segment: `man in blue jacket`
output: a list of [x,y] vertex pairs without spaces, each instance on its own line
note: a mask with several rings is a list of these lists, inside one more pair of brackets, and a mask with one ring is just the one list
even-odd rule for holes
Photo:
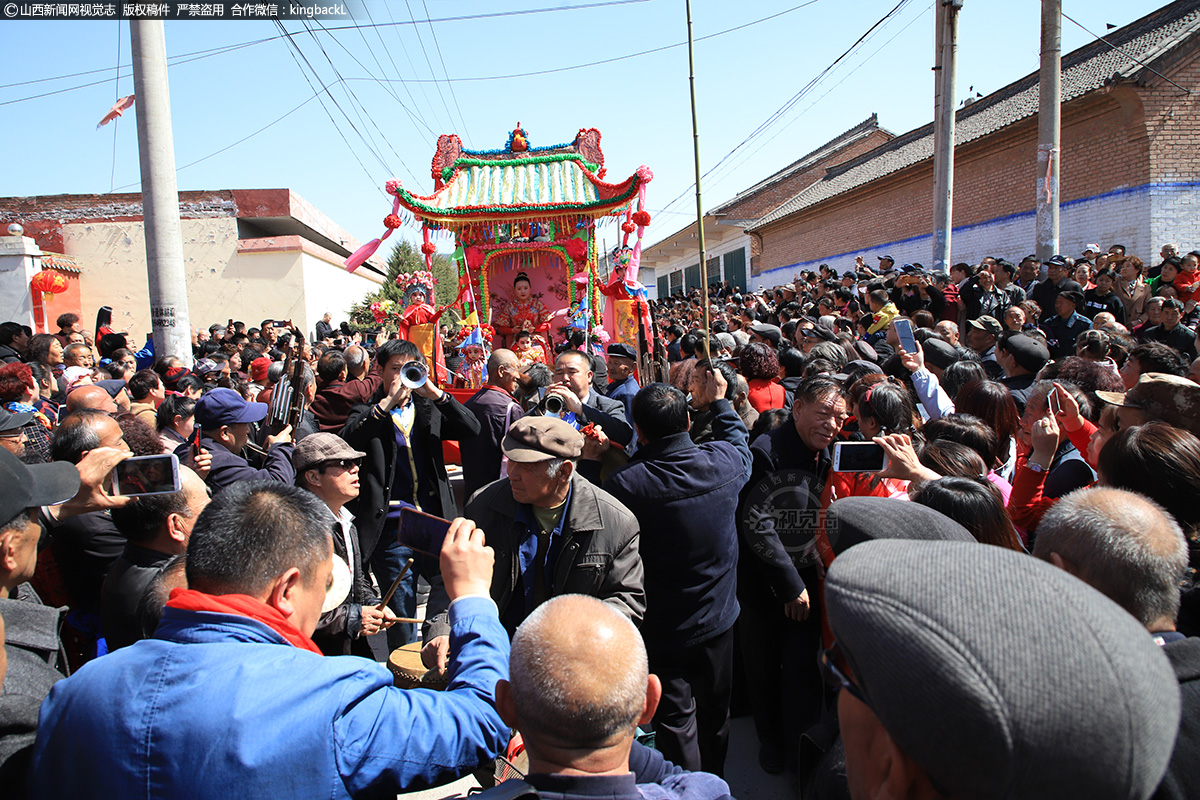
[[642,547],[647,608],[642,627],[649,654],[650,668],[662,681],[662,699],[654,716],[656,744],[667,758],[685,769],[722,775],[727,750],[734,651],[733,626],[738,616],[736,573],[739,544],[734,514],[742,488],[750,476],[752,461],[747,430],[726,397],[727,380],[720,370],[707,370],[701,400],[712,413],[712,440],[700,445],[691,442],[688,403],[682,392],[668,384],[652,383],[640,391],[633,402],[633,419],[640,447],[629,465],[611,475],[604,488],[635,514],[644,537]]
[[[241,454],[250,439],[250,424],[262,421],[268,413],[268,404],[246,402],[237,391],[225,388],[215,388],[202,396],[195,406],[195,423],[201,430],[200,450],[211,454],[212,460],[206,483],[215,492],[237,483],[252,480],[274,480],[289,483],[294,482],[295,474],[291,461],[293,451],[291,426],[267,438],[267,454],[262,469],[254,469]],[[185,443],[174,450],[181,462],[190,458],[192,445]]]
[[344,591],[332,592],[334,563],[327,508],[314,494],[279,482],[241,482],[218,494],[197,520],[187,553],[187,589],[173,590],[155,636],[96,660],[56,686],[42,708],[31,774],[32,796],[81,798],[382,797],[462,775],[491,759],[510,738],[492,703],[495,683],[505,675],[509,646],[488,593],[494,555],[471,521],[455,519],[444,541],[440,559],[442,580],[450,597],[451,659],[447,692],[406,691],[394,687],[389,669],[368,659],[323,657],[310,638],[323,609],[339,602]]

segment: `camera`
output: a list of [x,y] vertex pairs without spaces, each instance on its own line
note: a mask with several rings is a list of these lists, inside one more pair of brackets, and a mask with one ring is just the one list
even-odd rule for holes
[[402,384],[410,389],[416,389],[425,385],[428,380],[428,370],[424,363],[419,361],[412,361],[401,367],[401,380]]

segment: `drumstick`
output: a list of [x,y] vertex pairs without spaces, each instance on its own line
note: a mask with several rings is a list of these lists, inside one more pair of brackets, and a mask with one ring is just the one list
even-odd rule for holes
[[399,586],[401,581],[407,574],[413,563],[413,559],[409,558],[406,563],[386,594],[377,607],[378,611],[382,612],[383,609],[392,598]]

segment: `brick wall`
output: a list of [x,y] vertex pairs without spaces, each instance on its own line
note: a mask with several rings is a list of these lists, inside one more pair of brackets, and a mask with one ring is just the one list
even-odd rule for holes
[[[1162,81],[1149,86],[1122,85],[1111,92],[1096,91],[1063,107],[1062,125],[1061,209],[1060,250],[1075,256],[1087,242],[1121,242],[1145,260],[1157,255],[1159,245],[1168,239],[1192,246],[1200,239],[1196,185],[1200,180],[1200,127],[1195,98]],[[796,265],[838,261],[842,268],[850,267],[854,253],[877,254],[886,248],[899,261],[932,261],[932,160],[928,160],[762,228],[762,251],[751,266],[754,275]],[[1034,116],[956,149],[952,260],[976,262],[988,253],[1017,259],[1036,249],[1034,225],[1037,121]],[[1194,89],[1200,86],[1200,60],[1177,63],[1171,79]]]

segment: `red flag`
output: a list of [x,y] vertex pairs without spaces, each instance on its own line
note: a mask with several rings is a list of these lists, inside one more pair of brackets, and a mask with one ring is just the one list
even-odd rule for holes
[[98,124],[97,129],[105,125],[111,121],[123,115],[123,112],[132,106],[136,96],[131,94],[118,100],[106,114]]

